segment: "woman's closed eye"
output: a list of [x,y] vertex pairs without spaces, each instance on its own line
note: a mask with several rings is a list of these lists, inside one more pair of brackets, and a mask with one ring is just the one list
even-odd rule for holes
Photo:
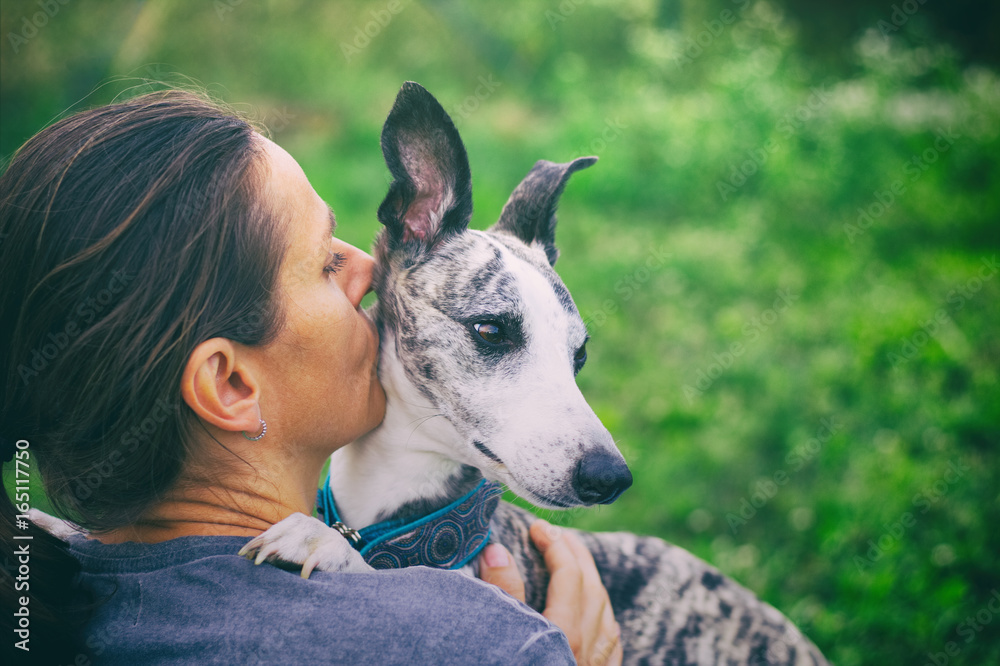
[[346,254],[339,252],[333,253],[331,261],[325,266],[324,271],[326,274],[336,275],[346,263],[347,259]]

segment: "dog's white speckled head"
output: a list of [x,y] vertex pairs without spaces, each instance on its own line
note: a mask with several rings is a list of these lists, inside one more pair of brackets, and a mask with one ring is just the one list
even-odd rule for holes
[[587,330],[567,289],[552,267],[558,255],[554,243],[556,204],[571,174],[594,163],[597,158],[581,158],[562,165],[540,160],[515,190],[496,224],[486,232],[467,229],[472,210],[471,180],[466,152],[453,123],[435,99],[416,83],[405,83],[382,130],[382,149],[394,180],[378,214],[385,227],[376,245],[375,319],[392,354],[410,383],[447,418],[457,435],[444,453],[456,461],[479,468],[486,477],[509,485],[516,493],[541,506],[556,508],[614,501],[632,482],[631,474],[615,444],[576,386],[575,377],[586,360]]

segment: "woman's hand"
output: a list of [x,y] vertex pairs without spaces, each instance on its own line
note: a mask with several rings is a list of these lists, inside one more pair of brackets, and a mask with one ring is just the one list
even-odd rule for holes
[[[578,664],[589,666],[619,666],[622,661],[622,648],[620,642],[620,629],[614,618],[607,592],[602,583],[591,555],[576,536],[543,520],[539,520],[531,525],[530,536],[543,555],[550,574],[547,602],[543,615],[565,632]],[[510,554],[500,544],[492,544],[485,549],[480,561],[480,578],[496,585],[523,602],[525,597],[523,580]]]

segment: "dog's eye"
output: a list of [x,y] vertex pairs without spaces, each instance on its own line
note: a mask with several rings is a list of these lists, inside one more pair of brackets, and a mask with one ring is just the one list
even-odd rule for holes
[[574,364],[574,372],[577,373],[582,369],[587,359],[586,342],[576,351],[573,358]]
[[481,338],[488,343],[495,345],[501,344],[507,340],[503,330],[499,325],[493,322],[480,322],[473,325],[474,329]]

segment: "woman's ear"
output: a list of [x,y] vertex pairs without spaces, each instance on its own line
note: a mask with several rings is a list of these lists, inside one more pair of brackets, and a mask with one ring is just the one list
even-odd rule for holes
[[212,338],[198,345],[188,358],[181,381],[181,395],[188,406],[204,421],[221,429],[232,432],[248,431],[252,433],[260,431],[259,384],[249,365],[241,359],[236,345],[226,338]]

